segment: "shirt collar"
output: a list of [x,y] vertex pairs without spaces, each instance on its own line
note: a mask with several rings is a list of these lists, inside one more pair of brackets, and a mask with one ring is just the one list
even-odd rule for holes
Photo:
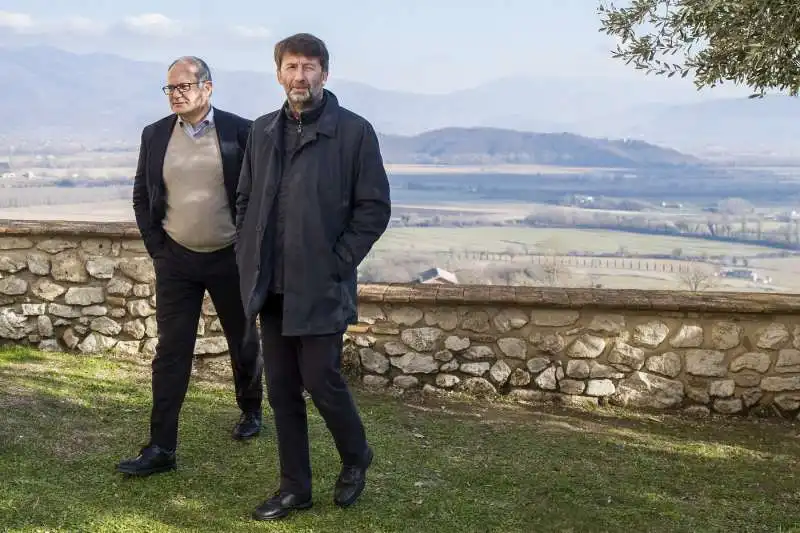
[[181,128],[192,137],[197,137],[203,134],[206,130],[214,125],[214,109],[212,105],[203,119],[194,126],[184,120],[180,117],[178,117],[178,121]]

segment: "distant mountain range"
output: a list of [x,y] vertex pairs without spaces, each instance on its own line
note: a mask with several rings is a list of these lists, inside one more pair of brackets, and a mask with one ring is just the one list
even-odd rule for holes
[[650,142],[706,156],[721,154],[734,154],[741,156],[752,154],[773,157],[799,157],[800,150],[800,98],[780,95],[769,95],[759,99],[729,98],[677,105],[671,104],[655,104],[635,107],[623,113],[612,113],[605,117],[590,119],[577,124],[573,130],[586,135],[620,136],[630,138],[645,139]]
[[[660,151],[654,144],[696,154],[762,152],[793,154],[800,152],[800,102],[795,98],[775,96],[761,100],[727,99],[674,104],[652,103],[666,100],[663,83],[652,82],[653,91],[630,91],[630,81],[575,78],[511,78],[443,95],[417,94],[382,90],[363,84],[334,78],[329,85],[344,105],[368,118],[384,137],[389,157],[421,160],[438,156],[454,159],[504,159],[501,153],[516,154],[509,157],[532,162],[608,159],[615,152],[628,161],[651,157],[658,163],[691,160],[673,150]],[[79,55],[48,47],[0,48],[0,69],[4,80],[0,102],[0,140],[27,138],[110,144],[114,142],[136,144],[142,126],[170,112],[160,88],[164,83],[165,65],[100,54]],[[253,118],[281,105],[284,96],[272,73],[213,69],[215,84],[214,105]],[[602,141],[601,138],[634,139],[653,144]],[[559,152],[567,144],[586,153]],[[646,99],[633,99],[632,93],[647,94]]]

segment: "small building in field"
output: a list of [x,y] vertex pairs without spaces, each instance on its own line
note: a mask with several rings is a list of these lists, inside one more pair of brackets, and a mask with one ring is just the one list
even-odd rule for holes
[[10,178],[15,177],[9,162],[4,159],[0,159],[0,177],[5,178]]
[[434,267],[419,274],[417,278],[414,281],[418,283],[429,284],[458,284],[457,276],[451,272],[437,267]]
[[723,269],[716,275],[720,277],[738,279],[742,279],[764,284],[768,284],[772,283],[772,278],[769,276],[764,276],[751,269]]

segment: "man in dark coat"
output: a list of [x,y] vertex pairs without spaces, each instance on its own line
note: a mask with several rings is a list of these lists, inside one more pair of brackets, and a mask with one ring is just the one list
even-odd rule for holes
[[245,341],[247,324],[239,290],[238,269],[234,252],[235,226],[235,197],[251,121],[211,106],[212,81],[208,66],[201,59],[191,56],[176,60],[167,70],[167,84],[163,89],[174,113],[144,128],[133,192],[133,204],[136,220],[146,248],[153,260],[156,280],[158,343],[152,365],[153,402],[150,425],[150,440],[137,457],[119,462],[117,471],[133,475],[146,475],[175,469],[179,414],[189,383],[198,326],[205,290],[209,292],[225,334],[232,363],[237,403],[242,413],[233,431],[234,439],[254,437],[261,429],[263,385],[259,346],[256,339]]
[[284,518],[290,511],[311,507],[311,474],[305,402],[302,393],[305,387],[331,432],[343,465],[335,485],[334,502],[343,508],[355,502],[364,488],[366,470],[373,458],[358,411],[340,371],[343,333],[357,319],[357,267],[388,226],[391,212],[389,185],[374,128],[363,118],[340,106],[335,95],[322,87],[327,79],[329,58],[325,43],[310,34],[296,34],[276,44],[275,51],[278,79],[288,96],[284,107],[255,120],[243,163],[237,198],[237,259],[240,271],[242,297],[249,320],[259,315],[269,401],[275,415],[281,475],[279,490],[253,512],[257,520]]

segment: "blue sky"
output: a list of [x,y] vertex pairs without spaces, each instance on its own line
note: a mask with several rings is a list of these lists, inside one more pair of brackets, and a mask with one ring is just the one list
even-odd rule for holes
[[[637,91],[666,85],[609,58],[614,43],[598,30],[597,0],[436,0],[336,1],[270,2],[263,0],[208,1],[204,0],[0,0],[0,45],[48,44],[79,52],[103,51],[143,60],[167,61],[177,55],[192,54],[203,56],[217,69],[273,70],[271,47],[279,38],[298,31],[313,32],[325,40],[332,54],[332,76],[363,82],[380,88],[422,92],[448,92],[511,76],[607,77],[637,80]],[[687,80],[668,80],[668,91],[678,97],[695,91]],[[717,97],[746,92],[723,88],[710,95]],[[521,87],[511,86],[508,91],[519,91]]]

